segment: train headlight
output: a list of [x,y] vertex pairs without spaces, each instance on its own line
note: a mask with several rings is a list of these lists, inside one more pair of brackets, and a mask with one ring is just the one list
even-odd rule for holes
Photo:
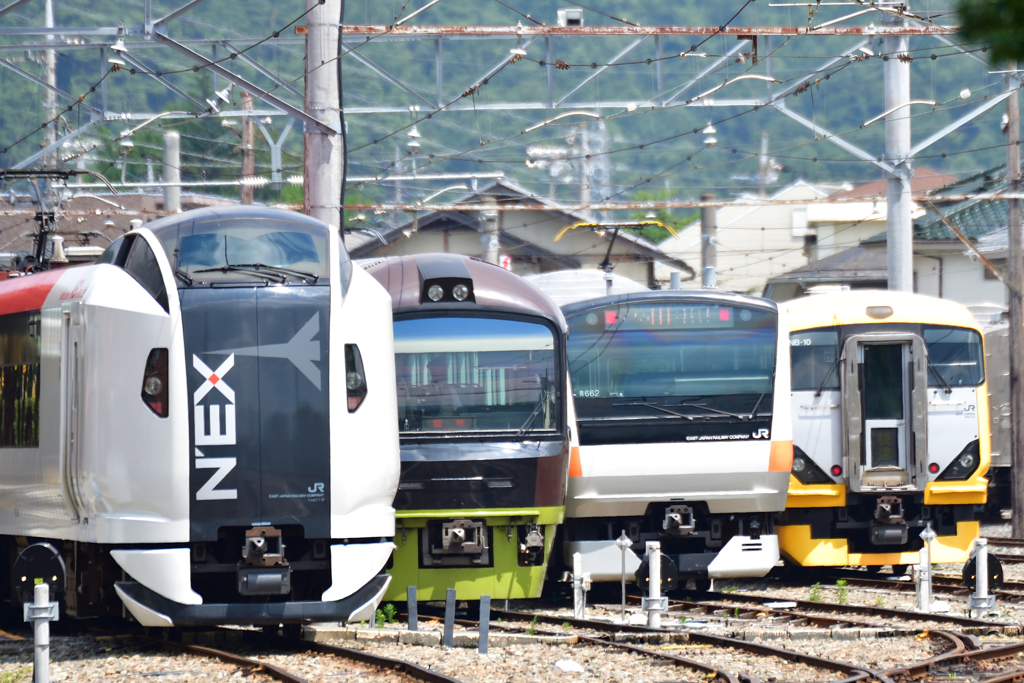
[[435,302],[441,300],[444,295],[444,289],[439,285],[435,284],[430,286],[427,291],[427,295],[430,300]]
[[452,293],[455,299],[459,301],[464,301],[469,295],[469,289],[466,285],[462,284],[458,284],[453,288]]
[[965,480],[972,476],[978,469],[980,462],[979,440],[974,440],[966,446],[936,479],[939,480]]
[[145,393],[151,396],[156,396],[161,393],[163,386],[162,380],[156,376],[150,376],[146,378],[143,389]]
[[804,472],[807,467],[807,463],[805,459],[801,457],[796,457],[793,461],[792,471],[795,473],[800,473]]

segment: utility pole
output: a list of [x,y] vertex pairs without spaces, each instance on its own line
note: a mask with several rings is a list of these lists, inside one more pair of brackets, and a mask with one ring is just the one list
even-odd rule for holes
[[164,204],[164,212],[173,213],[180,211],[180,134],[176,131],[166,131],[163,137],[164,152],[163,160]]
[[339,54],[339,23],[343,0],[306,0],[307,20],[304,109],[306,113],[335,128],[335,133],[326,134],[307,127],[304,136],[304,212],[313,217],[341,228],[341,182],[344,151],[340,126],[340,96],[336,60]]
[[[910,179],[913,171],[910,157],[911,144],[910,93],[910,62],[899,59],[900,55],[909,55],[909,38],[905,36],[887,36],[883,39],[886,59],[883,65],[885,97],[885,111],[895,110],[885,118],[885,158],[897,170],[887,178],[887,221],[888,289],[911,292],[913,288],[913,259]],[[892,27],[903,27],[907,23],[903,17],[883,12],[883,24]],[[906,0],[900,2],[904,9],[909,9]]]
[[[50,122],[46,125],[44,133],[44,148],[56,143],[57,135],[57,122],[53,120],[57,117],[56,86],[56,52],[52,48],[48,48],[43,51],[43,67],[45,83],[51,87],[44,90],[44,100],[46,112],[46,119]],[[52,0],[46,0],[44,8],[44,21],[46,29],[55,27]],[[45,168],[55,168],[59,157],[58,152],[53,151],[42,161]],[[54,41],[54,35],[46,35],[46,43],[50,46]],[[48,188],[50,183],[46,182]]]
[[498,266],[500,257],[499,254],[500,247],[499,234],[500,225],[502,218],[502,212],[494,208],[483,212],[481,216],[483,221],[481,237],[482,248],[481,253],[481,260],[487,262]]
[[[702,287],[707,288],[717,288],[717,207],[702,207],[700,216],[701,224],[701,245]],[[710,202],[717,198],[714,193],[704,193],[701,197],[701,201]]]
[[[254,187],[250,184],[245,184],[245,179],[251,179],[255,176],[254,153],[254,123],[251,116],[243,113],[241,136],[241,178],[243,182],[239,189],[240,204],[249,205],[253,204]],[[242,92],[242,107],[244,112],[251,112],[253,106],[251,94]]]
[[[1011,417],[1011,473],[1012,537],[1024,539],[1024,442],[1024,362],[1024,312],[1021,294],[1024,290],[1024,269],[1022,243],[1022,222],[1021,203],[1019,199],[1008,199],[1008,218],[1009,268],[1010,290],[1008,294],[1009,306],[1010,364],[1009,369]],[[1020,127],[1018,95],[1016,91],[1007,101],[1007,192],[1014,193],[1020,192]],[[1012,71],[1016,69],[1016,63],[1011,63],[1008,67],[1011,71],[1009,78],[1011,85],[1019,87],[1019,76]]]

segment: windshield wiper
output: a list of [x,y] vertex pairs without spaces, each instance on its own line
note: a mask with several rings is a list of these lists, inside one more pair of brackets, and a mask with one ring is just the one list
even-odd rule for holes
[[313,273],[277,266],[273,266],[261,263],[249,263],[247,264],[234,264],[235,266],[245,268],[251,268],[258,271],[264,269],[279,273],[280,274],[297,276],[307,280],[311,279],[314,285],[318,281],[319,276]]
[[837,358],[835,362],[833,362],[814,395],[816,397],[820,397],[826,384],[841,361],[841,358]]
[[548,390],[543,390],[540,398],[532,411],[518,430],[516,434],[517,437],[524,435],[534,420],[540,413],[544,406],[549,401]]
[[616,406],[645,406],[655,410],[692,421],[697,417],[695,416],[670,410],[669,408],[684,407],[691,407],[698,408],[705,411],[727,416],[740,420],[747,419],[746,416],[726,411],[713,408],[705,404],[692,402],[699,400],[703,400],[707,397],[699,397],[694,399],[684,400],[678,403],[662,404],[640,401],[617,403],[613,404]]
[[773,386],[775,377],[774,372],[769,378],[765,388],[760,395],[751,411],[749,418],[750,419],[757,417],[758,410],[764,397],[766,396],[768,392]]
[[929,359],[928,364],[928,368],[938,380],[942,388],[947,395],[952,393],[952,388],[933,363]]
[[265,272],[257,268],[246,265],[242,265],[229,264],[227,265],[197,270],[192,272],[196,274],[211,272],[244,272],[257,275],[263,277],[271,277],[279,282],[283,282],[288,278],[284,275],[273,271]]
[[179,268],[174,268],[174,274],[181,279],[190,287],[194,285],[194,279],[191,277],[184,271]]

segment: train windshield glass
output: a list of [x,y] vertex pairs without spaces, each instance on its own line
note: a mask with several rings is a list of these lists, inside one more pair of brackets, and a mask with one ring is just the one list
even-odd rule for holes
[[326,231],[295,222],[248,218],[241,219],[227,219],[204,221],[158,236],[180,274],[196,280],[213,282],[267,279],[278,282],[324,278],[328,276]]
[[978,332],[964,328],[924,325],[923,336],[928,349],[929,363],[932,370],[929,374],[929,386],[942,386],[935,376],[936,371],[949,387],[980,385],[984,379],[984,371],[981,338]]
[[760,417],[770,415],[776,351],[778,317],[775,312],[734,306],[697,304],[634,303],[581,312],[570,318],[568,352],[577,414],[580,419],[623,418],[645,418],[725,420],[748,416],[755,410]]
[[530,433],[558,430],[557,396],[562,392],[555,368],[555,335],[546,325],[516,320],[476,317],[433,317],[396,320],[394,328],[398,397],[399,425],[402,433],[502,432]]
[[838,330],[832,329],[794,332],[790,336],[792,371],[792,390],[835,390],[840,388],[840,372],[838,367],[839,353],[839,337]]

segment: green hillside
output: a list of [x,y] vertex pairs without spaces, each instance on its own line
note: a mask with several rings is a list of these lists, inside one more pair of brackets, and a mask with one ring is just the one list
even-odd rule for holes
[[[572,200],[581,196],[576,182],[586,137],[594,176],[591,199],[635,197],[641,191],[689,199],[711,189],[722,196],[755,188],[762,132],[768,132],[771,154],[781,168],[768,190],[800,178],[817,182],[859,182],[881,176],[876,168],[847,154],[774,110],[694,105],[651,110],[641,105],[658,96],[653,38],[614,66],[572,95],[573,110],[593,112],[597,99],[636,103],[637,109],[604,109],[595,124],[577,116],[523,135],[523,130],[565,111],[516,109],[513,104],[546,99],[543,38],[528,48],[526,59],[504,68],[471,96],[460,98],[464,88],[508,56],[515,39],[445,41],[444,101],[472,107],[467,111],[442,111],[417,124],[419,148],[409,147],[408,130],[389,135],[427,113],[349,114],[350,176],[373,176],[414,165],[426,172],[503,172],[538,192]],[[183,179],[230,179],[238,176],[238,119],[205,118],[196,120],[163,119],[134,135],[132,148],[109,142],[82,156],[85,164],[113,179],[130,181],[146,181],[150,164],[159,179],[162,131],[172,126],[183,134]],[[236,38],[241,48],[277,30],[292,43],[268,42],[250,52],[265,68],[302,91],[303,50],[288,22],[303,14],[304,3],[257,0],[240,4],[210,0],[171,24],[170,34],[177,39]],[[912,37],[912,98],[938,102],[912,108],[915,141],[922,139],[1002,90],[1002,77],[969,56],[959,55],[932,37]],[[880,157],[884,152],[884,124],[861,125],[883,111],[882,60],[877,57],[834,64],[826,79],[786,101],[788,107]],[[764,2],[647,2],[619,1],[608,12],[640,25],[723,25],[741,9],[732,26],[819,24],[852,12],[844,7],[822,7],[814,17],[801,7],[770,7]],[[696,82],[681,101],[742,74],[766,74],[765,55],[771,52],[776,91],[857,43],[859,38],[810,36],[792,40],[777,37],[758,41],[759,65],[749,55]],[[45,114],[41,87],[5,69],[0,70],[0,166],[13,165],[39,148]],[[916,165],[964,175],[1002,162],[1001,106],[922,153]],[[574,5],[536,0],[500,3],[446,0],[409,22],[415,25],[512,25],[535,20],[554,25],[557,11]],[[359,53],[412,87],[427,101],[435,101],[434,43],[372,41]],[[106,76],[107,110],[113,114],[196,109],[147,75],[122,69]],[[554,71],[556,100],[635,39],[631,38],[562,37],[551,40],[553,56],[571,66]],[[662,45],[665,98],[734,46],[736,37],[713,36],[696,50],[709,56],[678,58],[700,40],[666,36]],[[213,76],[166,49],[138,44],[139,37],[128,37],[130,52],[151,68],[166,73],[169,80],[201,103],[216,97]],[[375,75],[366,65],[346,56],[343,62],[345,108],[391,105],[405,110],[414,98]],[[134,0],[55,2],[56,23],[66,26],[136,25],[142,21],[142,3]],[[103,90],[90,91],[108,65],[78,45],[59,45],[58,87],[99,109]],[[404,4],[348,0],[346,24],[390,25]],[[30,3],[0,19],[3,27],[42,25],[42,3]],[[743,98],[764,96],[768,87],[763,81],[747,80],[724,87],[715,97]],[[296,125],[284,149],[285,175],[301,172],[301,134]],[[37,51],[20,48],[1,56],[26,72],[41,74]],[[540,146],[572,158],[561,163],[527,166],[528,148]],[[82,139],[100,143],[135,123],[117,121],[92,129]],[[392,187],[370,182],[355,188],[373,200],[393,198]],[[437,183],[409,181],[403,188],[405,198],[422,196],[440,187]],[[272,84],[240,60],[229,60],[226,66],[264,86]],[[80,105],[64,115],[61,129],[75,129],[89,118]],[[295,200],[297,187],[259,190],[257,198]],[[269,147],[258,134],[257,172],[269,170]],[[914,9],[935,16],[949,11],[952,3],[935,1]],[[587,26],[621,25],[608,17],[586,10]],[[5,36],[0,45],[21,46],[39,39]],[[708,148],[702,130],[713,122],[717,144]],[[163,16],[179,3],[155,2],[154,16]],[[279,136],[286,119],[277,116],[266,127]],[[882,23],[877,14],[841,24]],[[302,99],[279,88],[276,92],[300,107]],[[940,23],[955,23],[953,17],[939,16]],[[880,38],[869,47],[881,54]],[[73,145],[63,155],[81,154]],[[238,88],[227,95],[237,104]],[[414,0],[407,12],[425,4]]]

